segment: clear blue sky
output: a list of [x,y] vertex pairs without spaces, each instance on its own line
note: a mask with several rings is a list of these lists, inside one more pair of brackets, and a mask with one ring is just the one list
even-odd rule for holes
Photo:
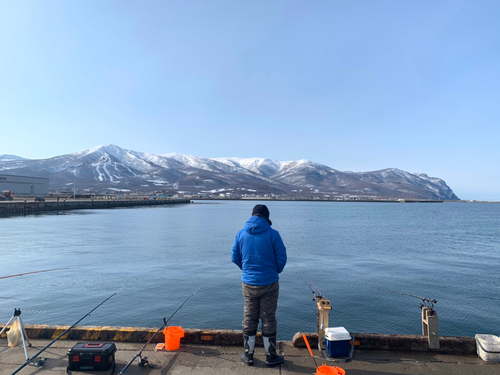
[[412,172],[421,172],[444,179],[460,198],[500,200],[500,20],[500,1],[313,0],[288,1],[12,1],[0,0],[0,154],[12,154],[28,158],[46,158],[111,143],[127,149],[158,154],[176,152],[205,157],[263,157],[284,160],[308,159],[340,170],[369,171],[392,167]]

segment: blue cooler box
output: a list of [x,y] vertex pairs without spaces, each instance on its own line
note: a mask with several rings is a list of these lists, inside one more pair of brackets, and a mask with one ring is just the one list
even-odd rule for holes
[[343,327],[331,327],[325,329],[325,348],[328,356],[333,358],[340,357],[346,357],[350,355],[350,343],[351,337],[348,331]]

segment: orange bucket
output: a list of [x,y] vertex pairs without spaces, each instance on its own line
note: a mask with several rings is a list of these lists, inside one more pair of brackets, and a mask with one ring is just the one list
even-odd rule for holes
[[174,350],[178,350],[180,347],[180,339],[184,337],[184,330],[179,326],[180,327],[174,326],[169,326],[171,327],[166,327],[163,332],[165,337],[165,350],[174,351]]
[[319,367],[318,366],[316,373],[316,375],[345,375],[345,370],[341,369],[343,368],[338,367],[323,365]]

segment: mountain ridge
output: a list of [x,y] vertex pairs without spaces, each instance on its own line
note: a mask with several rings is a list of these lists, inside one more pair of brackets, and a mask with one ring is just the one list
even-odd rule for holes
[[283,161],[275,159],[226,157],[222,158],[204,158],[186,154],[174,153],[159,155],[124,149],[118,146],[112,144],[104,146],[99,146],[46,159],[26,159],[14,155],[0,156],[0,173],[28,176],[50,177],[51,190],[62,190],[75,184],[80,191],[98,192],[121,191],[125,192],[180,191],[192,194],[202,194],[227,192],[235,195],[252,194],[268,194],[282,196],[312,198],[328,198],[342,196],[351,196],[369,198],[453,200],[459,199],[442,179],[422,173],[411,173],[395,168],[390,168],[369,172],[343,172],[322,164],[303,159],[296,161]]

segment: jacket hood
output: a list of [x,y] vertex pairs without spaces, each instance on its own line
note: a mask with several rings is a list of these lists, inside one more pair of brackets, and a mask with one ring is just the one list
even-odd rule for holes
[[245,230],[250,234],[257,234],[262,233],[270,229],[271,225],[268,223],[266,219],[259,216],[253,216],[246,222],[245,226]]

